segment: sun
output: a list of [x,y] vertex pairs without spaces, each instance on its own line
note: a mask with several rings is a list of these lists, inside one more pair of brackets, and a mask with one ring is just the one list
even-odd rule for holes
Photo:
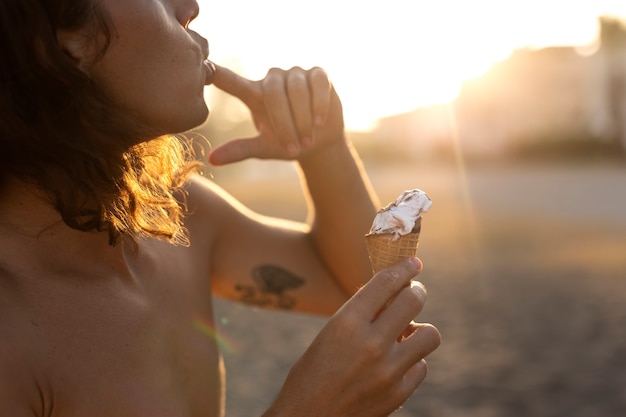
[[515,48],[557,45],[584,45],[593,42],[597,34],[597,16],[611,13],[611,3],[599,0],[583,4],[560,0],[548,2],[541,0],[506,2],[491,0],[460,1],[444,0],[429,2],[406,0],[344,2],[317,0],[314,7],[307,7],[306,19],[288,0],[267,0],[263,2],[240,0],[239,1],[200,3],[203,10],[193,27],[210,41],[213,59],[220,64],[233,67],[244,76],[254,79],[262,78],[270,67],[276,66],[284,68],[321,66],[327,70],[343,102],[347,129],[365,130],[372,126],[378,118],[409,111],[419,107],[452,101],[458,94],[463,81],[483,74],[496,62],[506,58]]

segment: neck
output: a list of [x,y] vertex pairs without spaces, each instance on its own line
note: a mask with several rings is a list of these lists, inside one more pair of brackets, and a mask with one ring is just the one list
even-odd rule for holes
[[[12,253],[22,252],[21,258],[29,257],[33,260],[44,259],[49,268],[54,265],[65,268],[69,265],[77,267],[92,262],[100,264],[104,262],[113,261],[118,264],[126,259],[125,251],[122,244],[115,247],[110,246],[107,232],[84,232],[70,228],[63,221],[60,215],[46,198],[42,190],[18,180],[12,179],[5,182],[0,193],[0,247],[7,256]],[[10,262],[11,258],[0,256],[4,262]]]
[[47,200],[43,192],[37,188],[33,186],[12,178],[4,182],[0,194],[0,228],[3,232],[19,234],[28,237],[37,237],[47,230],[56,228],[62,221],[61,216]]

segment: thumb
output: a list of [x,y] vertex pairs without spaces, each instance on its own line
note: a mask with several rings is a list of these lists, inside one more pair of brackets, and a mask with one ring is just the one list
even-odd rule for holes
[[213,149],[208,156],[208,161],[215,166],[219,166],[241,161],[249,158],[253,156],[258,156],[260,152],[259,146],[259,142],[257,138],[243,138],[229,141]]

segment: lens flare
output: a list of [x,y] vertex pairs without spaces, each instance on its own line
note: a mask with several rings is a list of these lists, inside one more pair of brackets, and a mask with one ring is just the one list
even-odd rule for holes
[[228,339],[222,334],[218,331],[216,327],[212,322],[205,318],[197,316],[194,321],[194,327],[198,330],[204,335],[208,337],[214,341],[218,346],[221,352],[227,354],[231,354],[236,353],[237,349],[233,341]]

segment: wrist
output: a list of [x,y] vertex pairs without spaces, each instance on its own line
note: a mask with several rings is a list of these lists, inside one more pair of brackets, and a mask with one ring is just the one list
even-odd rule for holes
[[297,161],[303,170],[307,170],[307,168],[319,168],[320,166],[327,165],[336,166],[336,164],[346,160],[346,158],[353,159],[354,156],[351,145],[343,133],[341,137],[327,143],[322,146],[316,147],[312,149],[304,151]]
[[263,414],[262,417],[294,417],[292,416],[307,417],[311,411],[311,407],[307,407],[300,404],[296,401],[290,400],[285,400],[285,399],[278,397]]

